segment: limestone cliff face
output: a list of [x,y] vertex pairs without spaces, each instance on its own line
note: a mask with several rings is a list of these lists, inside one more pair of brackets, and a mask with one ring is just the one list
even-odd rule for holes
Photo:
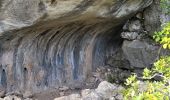
[[115,51],[119,48],[122,41],[119,36],[120,36],[120,31],[123,24],[138,11],[143,9],[151,4],[153,0],[1,0],[0,3],[0,84],[9,92],[18,90],[23,93],[27,91],[31,91],[35,93],[39,91],[46,90],[51,88],[58,87],[63,85],[67,85],[71,87],[81,87],[86,79],[96,67],[104,65],[108,55],[114,55],[114,51]]

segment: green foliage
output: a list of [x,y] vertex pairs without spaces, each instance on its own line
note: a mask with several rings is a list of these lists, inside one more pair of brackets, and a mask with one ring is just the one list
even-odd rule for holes
[[163,48],[165,49],[169,48],[170,50],[170,22],[166,24],[162,31],[158,32],[155,32],[155,35],[152,37],[156,40],[155,41],[160,43],[163,44]]
[[[145,80],[143,81],[139,80],[137,75],[136,74],[132,75],[127,79],[126,80],[125,85],[128,87],[123,91],[124,99],[125,100],[170,100],[170,84],[169,86],[170,78],[170,57],[166,57],[162,58],[154,63],[154,67],[153,68],[149,70],[150,69],[145,68],[143,72],[143,77],[140,77],[140,79]],[[153,80],[156,75],[162,76],[161,77],[161,81],[159,81]]]
[[154,64],[155,68],[154,66],[153,71],[155,73],[159,73],[164,75],[165,77],[170,78],[170,56],[166,57],[164,57],[159,60],[155,63]]
[[[163,57],[154,63],[154,65],[152,69],[147,69],[146,67],[143,71],[143,75],[142,77],[138,77],[136,74],[132,75],[127,79],[126,80],[125,85],[128,87],[123,91],[124,99],[125,100],[170,100],[170,56],[166,56],[168,57]],[[168,22],[160,32],[155,32],[155,35],[152,37],[154,38],[156,42],[160,43],[163,47],[165,49],[170,49],[170,22]],[[161,7],[164,9],[165,13],[170,14],[170,1],[168,0],[161,0]],[[157,79],[154,78],[157,77]]]
[[[126,80],[125,85],[128,87],[123,91],[124,99],[125,100],[170,100],[170,56],[166,56],[168,57],[163,57],[154,63],[154,65],[152,69],[145,68],[143,71],[143,75],[142,77],[138,77],[136,74],[132,75],[127,79]],[[162,45],[164,49],[170,49],[170,22],[164,26],[164,27],[162,31],[158,32],[156,32],[153,38],[154,38],[156,42],[158,42]],[[158,80],[154,78],[157,77],[158,79]]]

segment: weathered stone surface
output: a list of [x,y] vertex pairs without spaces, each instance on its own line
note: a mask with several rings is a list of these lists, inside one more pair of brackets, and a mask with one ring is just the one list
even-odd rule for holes
[[107,59],[108,55],[113,54],[116,48],[120,48],[121,40],[119,35],[119,31],[121,28],[123,23],[131,17],[138,11],[150,5],[152,0],[91,0],[1,0],[0,5],[0,71],[1,85],[6,88],[7,92],[15,91],[17,90],[24,94],[34,93],[56,87],[64,86],[73,87],[77,87],[81,88],[85,80],[97,66],[101,66],[105,64],[105,60]]
[[23,97],[26,98],[32,98],[33,97],[33,93],[30,91],[25,91],[27,92],[23,93]]
[[3,98],[5,99],[2,100],[20,100],[22,99],[14,95],[10,95]]
[[65,86],[61,87],[58,89],[61,91],[65,91],[69,89],[69,87]]
[[5,96],[6,91],[4,87],[1,86],[0,89],[0,98]]
[[140,37],[138,32],[122,32],[121,35],[122,38],[129,40],[134,40],[139,38]]
[[143,19],[143,14],[144,13],[140,12],[138,13],[137,13],[135,17],[141,20]]
[[133,68],[141,68],[150,67],[156,59],[158,55],[159,46],[158,48],[158,46],[154,46],[150,44],[146,43],[148,42],[137,40],[133,40],[135,41],[124,41],[122,48],[124,53],[126,57],[126,60],[127,58],[132,66],[130,67]]
[[96,90],[97,93],[102,97],[106,99],[110,99],[108,98],[113,97],[117,95],[116,90],[117,92],[117,86],[107,82],[108,81],[104,81],[102,82],[101,82]]
[[53,99],[56,100],[115,100],[116,97],[116,100],[123,100],[122,95],[120,91],[122,91],[124,88],[121,86],[114,84],[112,84],[106,81],[103,81],[98,85],[97,89],[86,89],[81,91],[81,95],[79,94],[72,94],[67,96],[63,96],[58,98]]
[[151,36],[153,36],[153,35],[155,31],[159,31],[161,28],[161,17],[160,17],[162,13],[161,12],[160,4],[160,0],[152,0],[154,1],[148,8],[144,10],[144,15],[143,13],[144,17],[144,25],[147,32],[148,30],[148,34]]
[[142,25],[140,21],[141,20],[130,20],[130,22],[128,24],[128,30],[131,32],[139,32],[143,30]]
[[103,100],[104,98],[99,95],[94,91],[95,92],[92,92],[86,96],[81,99],[83,100]]
[[84,97],[88,95],[92,92],[93,92],[93,90],[87,89],[81,91],[81,96]]
[[58,21],[63,21],[63,19],[68,21],[87,19],[102,18],[109,18],[107,17],[114,18],[112,17],[120,18],[128,15],[131,14],[140,9],[146,7],[150,4],[152,0],[139,0],[133,1],[129,0],[125,1],[107,0],[104,0],[100,3],[99,0],[92,0],[88,1],[82,0],[71,0],[67,1],[59,0],[35,0],[28,0],[30,1],[24,0],[17,0],[13,1],[7,0],[3,0],[2,2],[1,0],[1,5],[0,9],[1,9],[0,13],[1,17],[0,16],[1,22],[1,32],[3,31],[20,28],[22,27],[29,26],[40,21],[45,21],[49,20],[58,19]]
[[60,98],[56,98],[53,100],[82,100],[80,94],[72,94],[68,96],[58,97]]
[[26,100],[34,100],[30,98],[25,98],[27,99],[23,99]]
[[144,28],[141,21],[143,20],[136,17],[140,17],[138,16],[143,17],[141,16],[139,15],[142,13],[138,13],[140,14],[136,14],[136,16],[127,21],[125,25],[123,27],[123,32],[121,33],[121,37],[126,40],[134,40],[141,39],[145,32],[144,33]]
[[130,65],[129,61],[126,59],[124,54],[122,50],[123,49],[117,49],[114,54],[115,55],[110,56],[107,61],[106,64],[112,67],[119,68],[123,68],[128,69]]

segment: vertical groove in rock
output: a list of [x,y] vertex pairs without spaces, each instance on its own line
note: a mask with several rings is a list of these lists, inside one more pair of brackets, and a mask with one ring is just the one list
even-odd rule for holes
[[[118,29],[111,29],[115,25],[109,22],[103,27],[103,23],[93,24],[83,24],[79,22],[74,22],[76,23],[59,24],[53,27],[47,29],[43,27],[38,29],[34,28],[30,31],[29,28],[24,28],[26,29],[16,31],[16,36],[10,40],[5,42],[0,46],[5,50],[1,51],[2,66],[6,66],[7,75],[4,69],[1,76],[2,83],[1,81],[2,86],[7,86],[7,91],[14,91],[18,89],[23,92],[26,91],[32,91],[37,92],[46,89],[54,87],[58,87],[63,85],[67,85],[71,87],[81,87],[86,79],[96,67],[105,64],[106,56],[107,46],[109,40],[121,39],[116,37],[117,32],[115,35],[114,32]],[[13,57],[9,59],[8,57]],[[5,60],[4,57],[7,57]]]
[[1,85],[6,87],[7,92],[18,91],[24,92],[31,91],[35,93],[41,91],[48,89],[55,88],[66,85],[72,87],[76,87],[81,88],[85,83],[85,81],[98,66],[105,65],[107,57],[110,55],[113,55],[115,50],[120,47],[121,40],[119,34],[122,24],[124,23],[138,11],[143,9],[151,4],[152,0],[82,0],[22,0],[3,0],[0,5],[0,27],[0,74]]

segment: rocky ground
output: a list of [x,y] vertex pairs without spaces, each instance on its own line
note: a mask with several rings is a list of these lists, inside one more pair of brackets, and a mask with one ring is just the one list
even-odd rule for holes
[[[100,66],[94,73],[93,71],[93,75],[87,79],[85,85],[81,89],[79,88],[70,88],[66,86],[61,87],[53,89],[49,90],[51,91],[46,91],[34,94],[28,93],[24,94],[24,95],[18,92],[5,94],[5,92],[3,91],[1,91],[1,96],[0,100],[122,100],[122,96],[121,91],[123,88],[120,84],[129,76],[131,72],[123,69],[111,67],[112,66],[106,65],[108,66]],[[114,82],[115,84],[110,83],[110,82]]]
[[55,94],[54,96],[55,92],[56,91],[45,93],[47,94],[43,94],[39,95],[37,94],[33,97],[29,98],[25,98],[25,99],[19,96],[15,95],[9,95],[3,98],[0,98],[0,100],[122,100],[123,98],[122,93],[121,95],[121,90],[123,90],[123,87],[121,85],[113,84],[110,83],[106,81],[102,81],[98,86],[96,89],[89,89],[79,90],[72,92],[74,91],[69,91],[73,93],[69,95],[64,94],[67,93],[69,89],[68,87],[64,87],[60,89],[60,96],[62,97],[57,97]]

